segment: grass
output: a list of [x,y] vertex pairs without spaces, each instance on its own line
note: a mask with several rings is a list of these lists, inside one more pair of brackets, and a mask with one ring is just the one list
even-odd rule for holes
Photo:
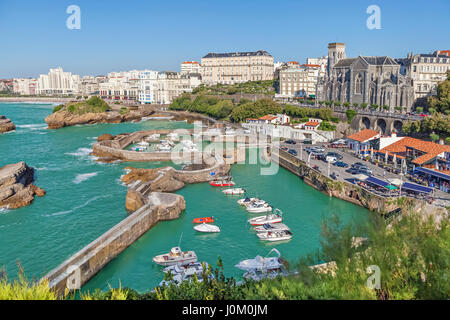
[[[66,110],[73,114],[81,115],[87,113],[102,113],[110,110],[109,105],[103,100],[95,96],[85,101],[79,102],[74,103],[72,102],[67,105],[59,105],[54,108],[53,112],[57,112],[61,110]],[[122,109],[120,114],[124,114],[122,111]]]

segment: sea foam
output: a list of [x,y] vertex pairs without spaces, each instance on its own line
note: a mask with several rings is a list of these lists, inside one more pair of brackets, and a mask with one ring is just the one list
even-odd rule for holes
[[47,217],[55,216],[59,216],[69,214],[74,212],[89,205],[90,203],[95,201],[99,199],[110,197],[112,195],[105,195],[103,196],[97,196],[92,198],[88,200],[84,203],[71,209],[66,211],[62,211],[54,213],[47,215],[43,215]]
[[91,178],[92,177],[97,176],[97,172],[92,172],[94,173],[78,174],[76,177],[73,181],[73,183],[78,184],[82,183],[82,182],[87,180]]

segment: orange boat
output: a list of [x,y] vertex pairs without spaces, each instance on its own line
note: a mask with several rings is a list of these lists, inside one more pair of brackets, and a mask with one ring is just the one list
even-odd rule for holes
[[203,218],[196,218],[191,222],[194,223],[198,223],[196,224],[205,223],[213,223],[214,221],[213,217],[207,217]]

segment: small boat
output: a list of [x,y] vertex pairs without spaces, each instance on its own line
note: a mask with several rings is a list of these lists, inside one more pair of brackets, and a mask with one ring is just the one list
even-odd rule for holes
[[266,202],[261,200],[262,201],[256,201],[247,206],[246,205],[246,210],[250,213],[257,213],[270,212],[272,211],[272,207],[267,203]]
[[[242,276],[246,279],[251,279],[257,281],[261,280],[265,278],[274,278],[279,275],[288,275],[287,271],[280,253],[277,249],[273,248],[264,258],[258,255],[253,259],[249,259],[241,261],[234,267],[236,267],[247,272]],[[277,253],[278,257],[267,257],[273,252]]]
[[154,257],[153,260],[156,264],[164,266],[169,266],[177,264],[182,264],[180,265],[188,264],[193,262],[197,262],[197,257],[195,252],[194,251],[190,251],[184,252],[181,250],[179,246],[171,249],[169,253],[160,255]]
[[281,210],[277,209],[276,209],[275,213],[268,214],[264,216],[261,216],[250,219],[248,221],[251,225],[256,226],[261,226],[265,224],[281,223],[282,221],[282,215]]
[[178,133],[170,133],[166,135],[167,139],[174,141],[179,141],[180,138],[179,137]]
[[246,192],[245,189],[239,188],[234,188],[230,189],[228,189],[221,191],[225,194],[230,195],[237,195],[242,194]]
[[140,141],[142,142],[137,143],[138,146],[147,147],[151,144],[145,141]]
[[233,186],[236,184],[232,181],[222,180],[213,180],[208,183],[212,186],[219,187],[228,187]]
[[203,223],[195,226],[194,225],[194,230],[205,233],[215,233],[220,232],[220,228],[217,226],[211,224]]
[[214,223],[214,221],[213,217],[206,217],[204,218],[197,218],[193,219],[192,223],[202,224],[203,223]]
[[286,225],[282,223],[270,224],[272,223],[268,223],[261,226],[257,226],[253,229],[257,232],[279,231],[290,231],[290,228]]
[[246,197],[248,198],[244,198],[237,201],[238,204],[242,206],[246,206],[251,204],[256,201],[260,199],[254,198],[250,198]]
[[[201,282],[204,280],[203,276],[209,269],[209,264],[205,262],[199,263],[201,262],[195,262],[185,265],[175,265],[167,267],[162,271],[166,274],[170,273],[172,280],[163,280],[158,286],[168,285],[172,283],[179,285],[184,281],[191,281],[196,274],[197,278],[197,282]],[[207,277],[214,280],[214,275],[210,273]]]
[[258,238],[259,238],[264,241],[279,241],[288,240],[292,238],[292,232],[287,230],[282,230],[284,231],[270,231],[257,233]]

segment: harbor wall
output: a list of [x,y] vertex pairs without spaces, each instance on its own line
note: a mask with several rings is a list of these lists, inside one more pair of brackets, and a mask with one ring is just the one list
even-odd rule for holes
[[92,242],[44,276],[43,278],[48,279],[50,287],[56,290],[60,294],[64,294],[67,290],[73,290],[78,289],[82,286],[112,260],[157,223],[160,221],[176,219],[185,208],[185,200],[181,195],[166,193],[153,192],[147,197],[145,205],[135,212],[130,215],[101,236]]

